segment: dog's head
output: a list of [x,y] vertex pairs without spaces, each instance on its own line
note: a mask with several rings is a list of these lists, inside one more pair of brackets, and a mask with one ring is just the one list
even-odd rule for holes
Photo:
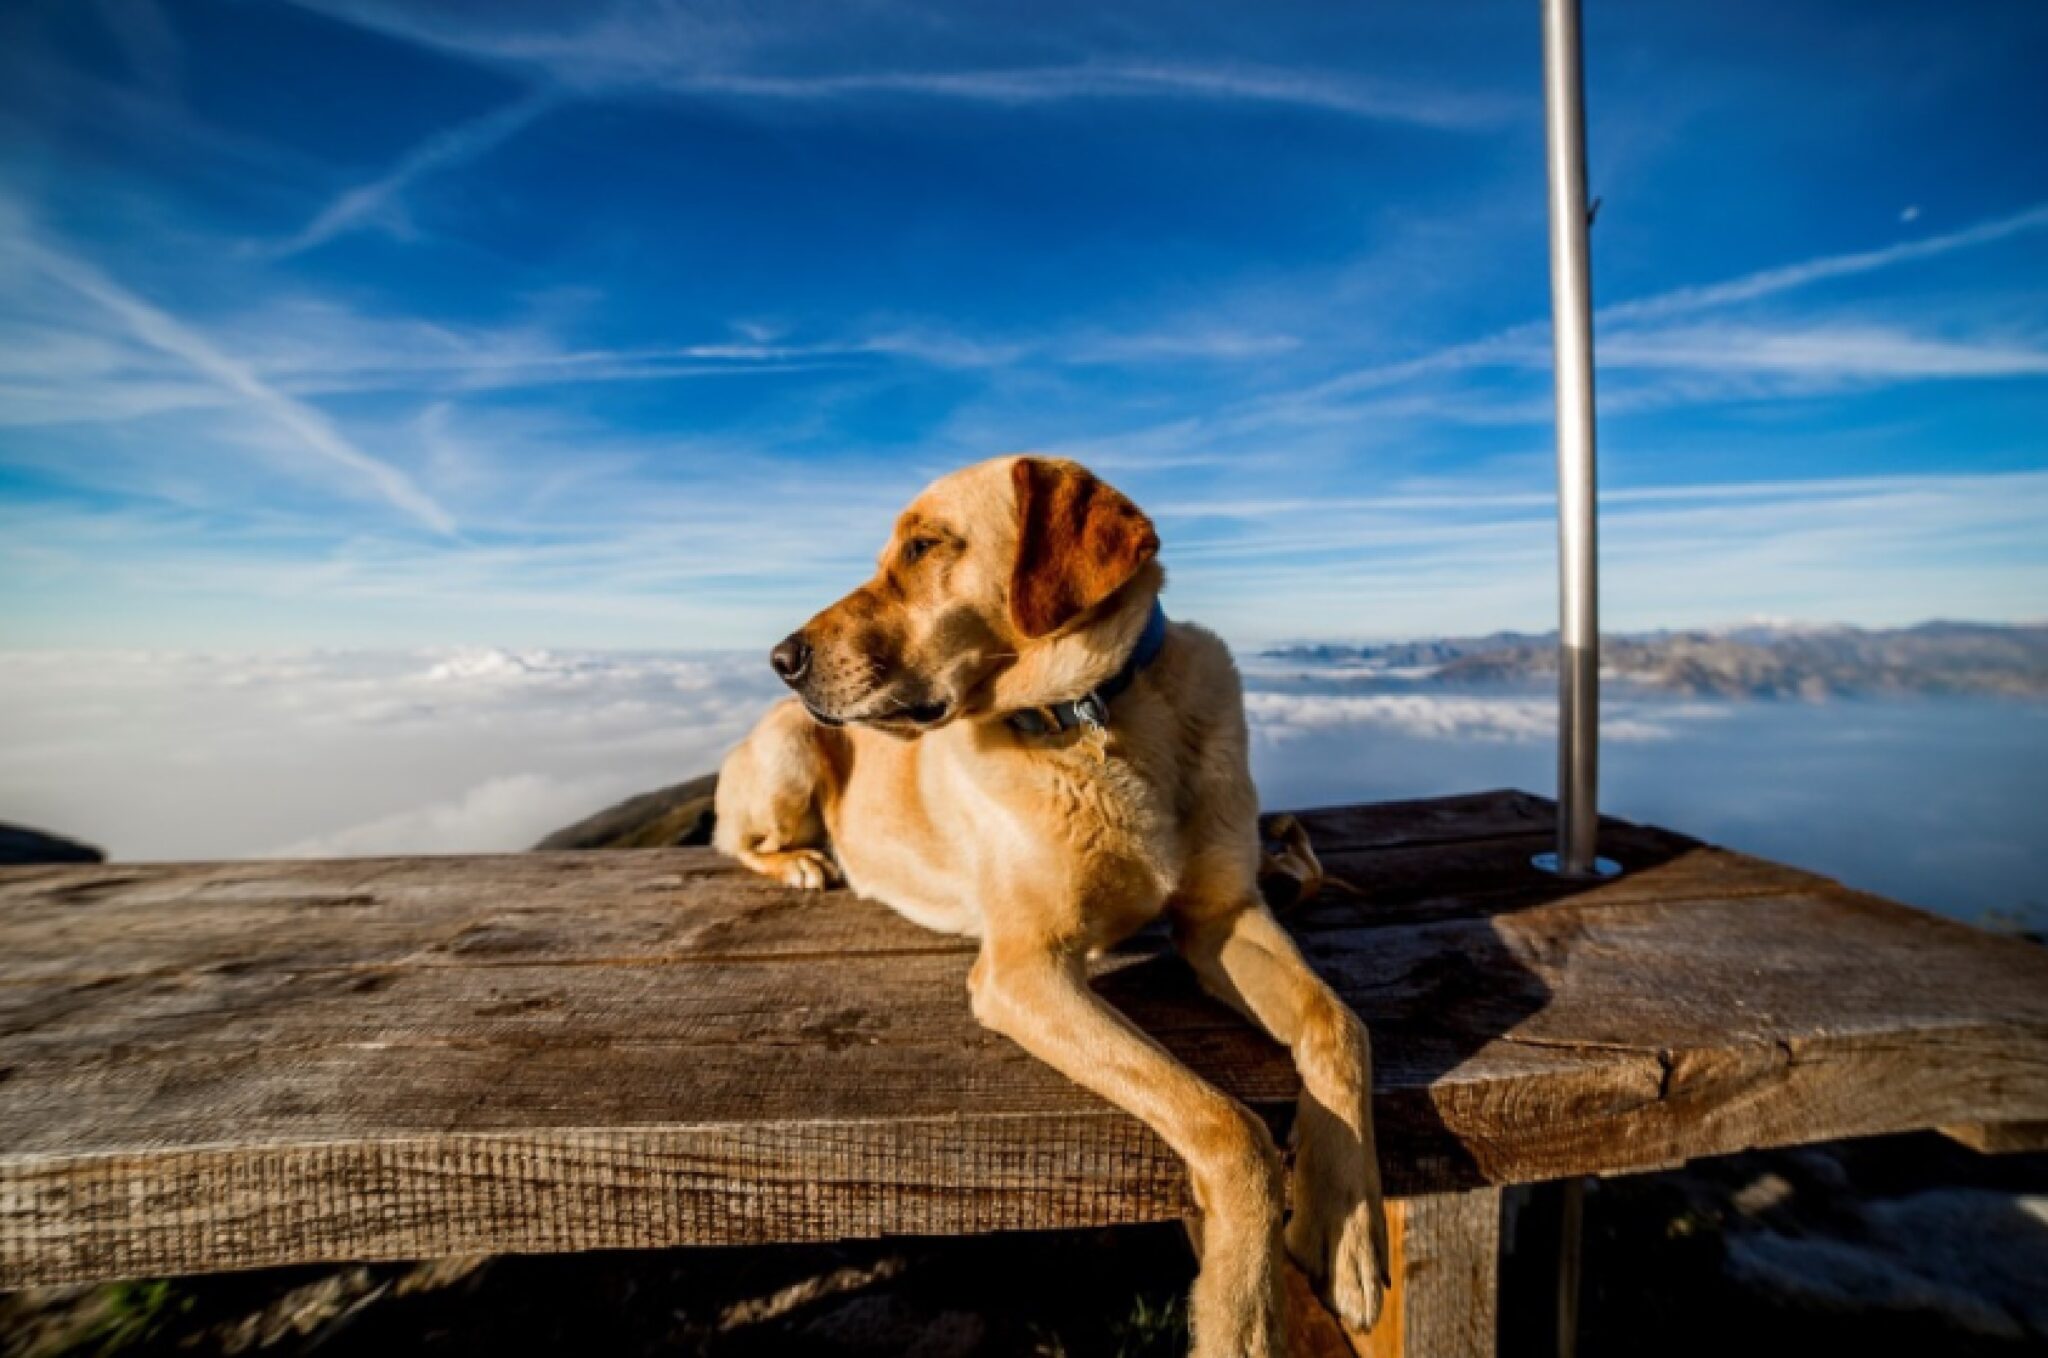
[[1133,642],[1163,581],[1154,526],[1131,501],[1075,462],[1026,456],[995,459],[953,473],[932,484],[900,515],[872,579],[817,615],[773,650],[771,664],[817,719],[828,724],[860,723],[911,736],[953,720],[1079,697],[1112,675]]

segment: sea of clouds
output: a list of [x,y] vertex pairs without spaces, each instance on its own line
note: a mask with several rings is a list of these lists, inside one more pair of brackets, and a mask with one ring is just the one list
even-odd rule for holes
[[774,694],[766,665],[718,657],[484,651],[314,652],[258,657],[176,652],[0,654],[0,693],[7,739],[0,741],[0,817],[85,838],[126,859],[470,852],[523,848],[545,833],[626,796],[711,768]]
[[[710,770],[780,690],[760,656],[484,649],[404,652],[319,651],[259,656],[150,651],[0,653],[0,816],[94,841],[124,859],[478,852],[515,849],[618,799]],[[1417,747],[1504,746],[1526,753],[1533,786],[1543,786],[1555,727],[1555,704],[1540,695],[1305,692],[1303,673],[1252,666],[1247,701],[1259,774],[1269,804],[1442,790],[1417,775]],[[1687,710],[1668,704],[1650,713],[1610,708],[1608,739],[1651,742],[1669,737]],[[1336,737],[1356,778],[1331,780],[1318,765]]]
[[[780,691],[761,655],[440,649],[240,655],[189,652],[0,652],[0,819],[87,839],[122,860],[513,851],[622,798],[710,771]],[[2048,704],[1960,699],[1828,703],[1687,701],[1612,684],[1602,703],[1602,809],[1835,875],[1851,883],[1974,919],[1995,910],[2048,926]],[[1255,777],[1268,808],[1426,797],[1513,786],[1547,794],[1556,785],[1555,696],[1543,688],[1450,688],[1358,669],[1243,655]]]

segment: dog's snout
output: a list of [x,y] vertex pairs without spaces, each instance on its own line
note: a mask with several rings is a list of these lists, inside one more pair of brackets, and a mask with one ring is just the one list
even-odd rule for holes
[[771,651],[770,666],[787,685],[794,686],[801,682],[810,669],[812,654],[811,647],[799,632],[786,638]]

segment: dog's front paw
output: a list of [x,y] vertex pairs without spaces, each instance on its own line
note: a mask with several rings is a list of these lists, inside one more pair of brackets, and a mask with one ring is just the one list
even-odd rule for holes
[[840,870],[827,853],[814,849],[800,849],[781,852],[772,875],[784,886],[802,890],[822,891],[840,882]]
[[1360,1332],[1369,1331],[1379,1318],[1392,1280],[1384,1209],[1377,1193],[1366,1193],[1340,1208],[1298,1209],[1287,1233],[1288,1252],[1314,1283],[1323,1301],[1347,1328]]

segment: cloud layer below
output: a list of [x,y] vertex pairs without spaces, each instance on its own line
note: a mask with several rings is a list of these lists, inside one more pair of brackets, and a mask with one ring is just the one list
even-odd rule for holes
[[[92,839],[122,859],[476,852],[517,849],[616,800],[710,770],[778,692],[758,656],[484,650],[308,653],[263,657],[164,652],[0,654],[0,701],[8,730],[0,752],[0,816]],[[1334,734],[1389,746],[1476,743],[1547,750],[1555,712],[1540,696],[1263,692],[1256,668],[1247,707],[1267,796],[1289,801],[1304,767]],[[1609,709],[1610,740],[1664,741],[1698,718],[1699,708],[1626,702]],[[1272,683],[1292,687],[1294,677],[1275,671]]]
[[0,657],[7,730],[0,756],[0,817],[67,830],[127,859],[490,851],[523,848],[545,833],[616,800],[711,768],[771,697],[766,667],[736,659],[488,651],[318,652],[258,658],[188,653],[19,653]]
[[[86,838],[123,860],[268,856],[414,854],[515,850],[616,800],[711,770],[776,694],[758,656],[489,650],[331,651],[260,656],[165,652],[0,654],[0,818]],[[1842,877],[1854,884],[1973,918],[1992,908],[2048,923],[2048,854],[2035,809],[2048,802],[2048,706],[1989,702],[1699,703],[1616,692],[1604,703],[1603,809]],[[1452,794],[1505,785],[1547,792],[1555,779],[1554,704],[1545,692],[1417,692],[1353,670],[1256,660],[1246,666],[1254,770],[1265,805],[1297,807]]]

